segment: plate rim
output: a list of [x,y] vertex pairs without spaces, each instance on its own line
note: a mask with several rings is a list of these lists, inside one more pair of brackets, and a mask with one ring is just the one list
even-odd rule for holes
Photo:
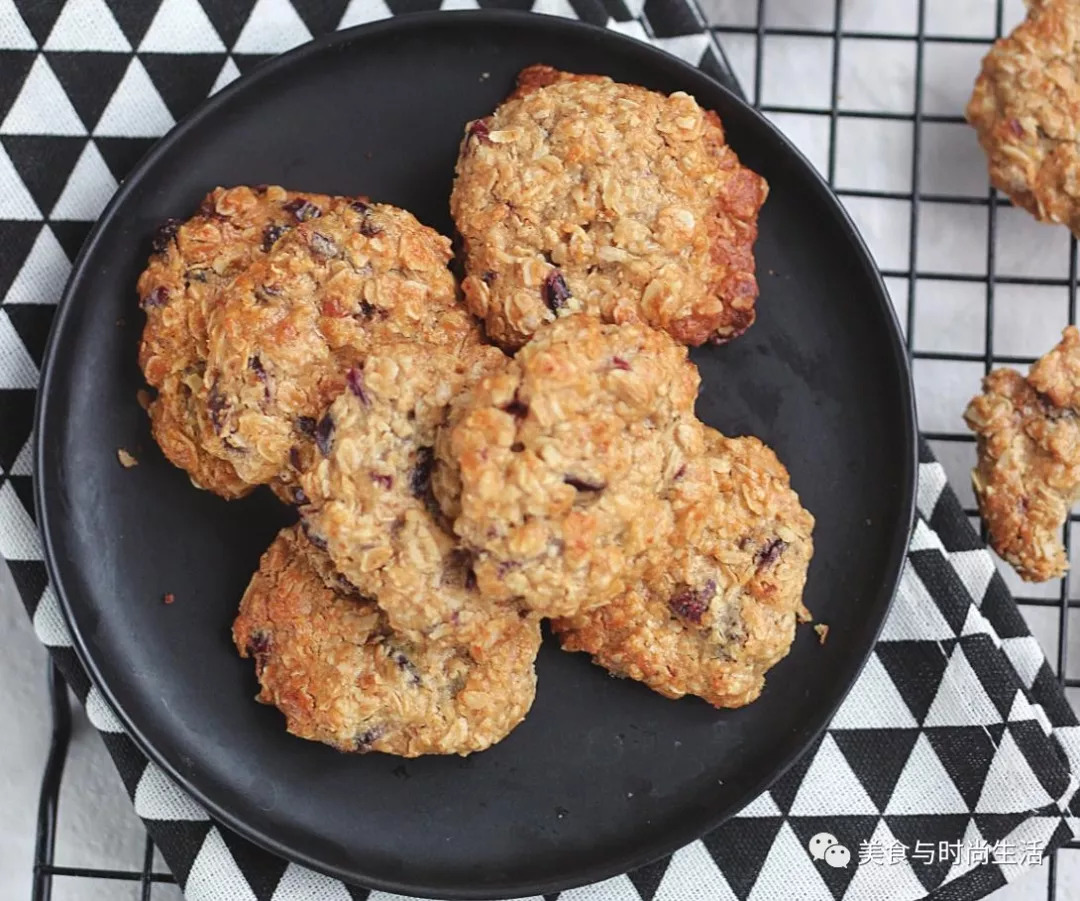
[[[202,807],[214,826],[224,826],[270,853],[353,885],[408,896],[466,901],[544,895],[598,882],[637,869],[676,851],[726,822],[784,775],[825,732],[871,656],[895,598],[915,522],[919,440],[913,378],[903,332],[883,278],[863,236],[829,184],[790,139],[742,97],[707,72],[652,43],[592,23],[520,10],[479,9],[410,13],[324,34],[268,60],[205,100],[162,135],[132,169],[97,218],[74,261],[56,309],[40,370],[33,419],[33,496],[35,517],[47,573],[72,639],[72,647],[92,686],[97,688],[116,713],[128,737],[149,762],[157,765]],[[252,90],[284,68],[353,40],[373,38],[384,32],[421,30],[453,20],[528,27],[542,23],[549,28],[592,33],[592,38],[664,58],[667,65],[690,76],[706,79],[765,128],[804,169],[807,185],[825,198],[855,252],[886,320],[892,361],[900,393],[905,464],[901,476],[901,512],[889,543],[889,564],[881,574],[881,586],[889,586],[887,598],[878,600],[873,638],[863,652],[852,655],[843,674],[846,687],[828,704],[819,705],[823,714],[769,775],[744,786],[728,809],[671,833],[645,853],[611,855],[571,876],[517,884],[508,893],[456,885],[450,888],[364,875],[327,863],[283,843],[221,805],[180,773],[144,734],[118,702],[98,668],[73,617],[71,601],[60,574],[47,509],[44,458],[49,397],[57,363],[58,340],[105,227],[111,223],[143,173],[177,141],[237,95]]]

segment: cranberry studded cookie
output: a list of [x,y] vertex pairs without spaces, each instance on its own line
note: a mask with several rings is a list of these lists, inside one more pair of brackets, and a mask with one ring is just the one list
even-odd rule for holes
[[982,393],[970,402],[964,415],[967,424],[976,435],[978,462],[972,473],[973,486],[992,547],[1026,581],[1042,581],[1062,575],[1069,566],[1060,534],[1070,508],[1080,494],[1080,331],[1069,325],[1058,345],[1034,364],[1027,378],[1012,369],[998,369],[985,376]]
[[317,422],[335,397],[346,387],[346,375],[372,348],[388,341],[413,340],[452,351],[481,342],[478,325],[459,301],[449,265],[450,241],[418,222],[411,214],[391,206],[341,199],[320,217],[305,222],[280,239],[275,248],[233,281],[211,314],[206,404],[212,429],[204,445],[214,455],[231,463],[244,481],[258,484],[280,479],[289,484],[308,463],[317,439]]
[[154,240],[154,253],[138,282],[140,304],[147,316],[139,351],[139,363],[149,384],[158,390],[149,407],[153,434],[169,461],[186,471],[198,486],[227,498],[240,497],[254,487],[240,476],[228,461],[209,454],[202,446],[203,438],[210,430],[203,379],[208,344],[207,321],[220,287],[273,247],[277,240],[300,221],[318,216],[330,201],[323,195],[294,193],[275,186],[258,188],[242,187],[214,189],[203,201],[196,215],[185,222],[171,221],[160,229]]
[[997,41],[984,59],[966,113],[988,158],[991,183],[1041,221],[1064,224],[1080,236],[1080,149],[1077,137],[1080,126],[1080,3],[1075,0],[1043,0],[1030,4],[1027,18],[1008,36]]
[[766,181],[742,165],[726,142],[720,119],[683,92],[668,96],[599,76],[567,74],[543,65],[521,71],[517,89],[491,116],[469,123],[462,141],[450,207],[463,241],[467,276],[462,285],[468,305],[485,322],[489,336],[508,349],[520,347],[541,326],[559,316],[583,311],[612,322],[645,322],[684,343],[723,342],[742,334],[754,321],[757,292],[752,247],[757,235],[757,214],[767,194]]
[[473,618],[490,616],[491,603],[481,599],[471,571],[471,556],[462,550],[433,498],[431,484],[436,430],[444,424],[451,400],[480,378],[504,367],[509,361],[497,348],[481,344],[455,354],[415,343],[378,346],[360,366],[347,372],[347,387],[317,425],[318,460],[300,479],[307,504],[300,509],[310,539],[326,548],[336,568],[362,592],[376,598],[393,628],[437,639]]
[[435,495],[465,547],[474,553],[473,568],[481,594],[493,600],[518,600],[545,616],[565,616],[606,603],[640,576],[648,549],[667,546],[672,521],[666,496],[674,475],[701,443],[701,429],[692,412],[700,379],[685,350],[667,335],[640,324],[613,325],[579,314],[544,327],[501,372],[481,380],[454,413],[453,425],[441,432],[436,443]]
[[484,749],[502,739],[521,722],[533,702],[536,681],[533,663],[540,644],[539,624],[534,617],[521,617],[515,612],[495,613],[460,634],[458,643],[415,643],[393,632],[375,603],[349,590],[333,572],[329,558],[304,537],[298,526],[283,530],[264,555],[243,599],[233,629],[234,642],[243,657],[253,657],[260,686],[259,701],[276,706],[285,715],[288,731],[301,738],[322,742],[344,751],[376,751],[407,757],[429,754],[467,754]]
[[607,606],[552,623],[565,650],[589,652],[595,662],[616,675],[640,680],[665,697],[699,696],[716,707],[740,707],[759,697],[767,670],[787,654],[795,635],[796,621],[809,619],[801,598],[812,553],[813,517],[802,507],[785,470],[772,451],[755,438],[729,439],[709,429],[706,453],[691,461],[676,481],[672,500],[675,522],[670,548],[657,555],[644,578]]

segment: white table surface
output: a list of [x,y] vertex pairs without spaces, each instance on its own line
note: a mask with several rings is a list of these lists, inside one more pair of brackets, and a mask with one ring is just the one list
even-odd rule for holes
[[[5,570],[0,570],[0,706],[10,727],[0,735],[0,900],[28,899],[38,787],[49,735],[44,655]],[[74,711],[74,731],[61,800],[58,864],[138,869],[143,851],[143,831],[101,741],[80,708]],[[845,37],[841,57],[840,103],[843,108],[907,112],[913,109],[915,43]],[[908,122],[841,119],[837,137],[837,186],[910,191],[913,125]],[[828,107],[832,39],[771,36],[765,39],[762,94],[764,104]],[[917,287],[915,337],[919,349],[983,351],[985,287],[921,280]],[[922,203],[918,262],[920,270],[985,272],[987,243],[984,208]],[[995,353],[1037,356],[1050,347],[1067,318],[1065,290],[999,287],[996,294]],[[923,125],[922,191],[985,196],[985,163],[971,130],[961,125]],[[1038,225],[1022,212],[1006,208],[998,213],[997,268],[1002,274],[1066,276],[1068,237],[1066,230]],[[961,431],[960,413],[982,377],[982,364],[919,362],[915,366],[920,422],[925,430]],[[924,111],[956,115],[961,113],[985,46],[934,42],[925,47]],[[910,207],[907,201],[848,199],[846,203],[883,268],[908,269]],[[995,5],[989,0],[926,0],[928,33],[992,37]],[[843,0],[844,30],[913,33],[916,22],[916,0]],[[818,115],[784,114],[771,117],[824,172],[828,156],[828,118]],[[832,28],[833,0],[768,0],[767,23],[773,26]],[[137,888],[123,883],[58,880],[53,891],[56,901],[135,901]],[[934,448],[966,506],[973,503],[967,476],[973,457],[972,446],[937,443]],[[747,92],[753,96],[755,40],[752,35],[728,35],[722,42]],[[702,0],[713,23],[752,25],[756,20],[757,0]],[[1040,901],[1046,897],[1048,873],[1045,865],[991,896],[994,901]],[[1021,607],[1053,665],[1058,639],[1057,608]],[[1058,899],[1080,899],[1080,850],[1059,853]],[[1072,613],[1069,676],[1080,675],[1080,617]],[[906,316],[908,280],[888,280],[901,320]],[[1006,2],[1006,29],[1023,15],[1020,0]],[[1023,587],[1025,595],[1057,596],[1056,582],[1042,588]],[[159,886],[152,897],[177,901],[179,891]],[[1080,542],[1074,542],[1074,565],[1080,565]],[[1006,570],[1011,587],[1020,585]],[[1080,578],[1073,589],[1080,598]]]

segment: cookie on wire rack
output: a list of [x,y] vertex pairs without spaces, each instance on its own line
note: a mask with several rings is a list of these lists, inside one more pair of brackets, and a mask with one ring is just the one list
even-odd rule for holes
[[1061,576],[1069,568],[1061,532],[1072,504],[1080,498],[1080,331],[1069,325],[1058,345],[1034,364],[1027,378],[1008,367],[990,372],[983,381],[983,391],[970,402],[963,417],[977,439],[977,464],[971,476],[981,516],[987,528],[991,546],[1024,580],[1037,582]]
[[967,120],[974,126],[988,158],[991,183],[1040,221],[1065,225],[1080,235],[1080,5],[1076,0],[1043,0],[1029,4],[1028,17],[1007,36],[997,41],[985,57],[966,111]]

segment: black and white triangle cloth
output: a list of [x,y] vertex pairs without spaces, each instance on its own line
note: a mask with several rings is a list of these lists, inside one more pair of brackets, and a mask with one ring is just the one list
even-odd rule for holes
[[[919,516],[895,605],[869,663],[823,738],[779,781],[727,824],[662,861],[598,885],[564,892],[559,901],[900,901],[980,898],[1013,879],[1080,830],[1080,807],[1071,807],[1080,771],[1080,728],[1045,658],[930,453],[923,447],[918,490]],[[0,0],[0,555],[6,558],[38,634],[101,734],[141,817],[191,901],[391,901],[391,895],[354,888],[273,857],[216,825],[196,803],[139,752],[79,664],[47,578],[33,518],[29,440],[35,387],[55,304],[82,240],[120,180],[156,138],[203,99],[257,62],[326,31],[416,10],[476,7],[471,0]],[[724,78],[723,60],[690,0],[483,0],[481,6],[502,5],[579,18],[638,36]],[[836,868],[810,853],[810,838],[827,831],[852,854],[849,866]]]

